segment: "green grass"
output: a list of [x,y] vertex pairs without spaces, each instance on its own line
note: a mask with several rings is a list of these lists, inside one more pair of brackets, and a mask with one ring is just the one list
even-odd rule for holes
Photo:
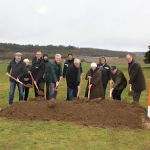
[[[29,150],[33,149],[38,150],[36,149],[43,150],[83,150],[146,150],[150,149],[150,130],[125,130],[107,129],[91,127],[86,127],[67,122],[47,121],[21,121],[11,120],[4,118],[0,118],[0,150]],[[8,102],[9,82],[8,78],[5,76],[6,65],[0,63],[0,106],[4,108],[4,107],[8,106]],[[60,84],[58,98],[62,100],[66,98],[66,91],[65,80]],[[141,105],[147,108],[147,102],[148,90],[142,93],[141,102],[140,100]],[[148,81],[150,77],[149,68],[143,68],[146,79],[147,86],[148,88]],[[126,89],[123,94],[122,99],[131,102],[132,98],[127,96],[128,89]],[[83,97],[85,91],[86,81],[83,81],[81,93],[81,97]],[[120,64],[119,68],[124,71],[127,78],[128,78],[127,70],[127,66],[121,66]],[[89,64],[84,64],[84,72],[86,72],[89,67]],[[16,91],[15,101],[17,101],[18,95]],[[33,92],[31,89],[31,93],[30,97],[33,97]]]

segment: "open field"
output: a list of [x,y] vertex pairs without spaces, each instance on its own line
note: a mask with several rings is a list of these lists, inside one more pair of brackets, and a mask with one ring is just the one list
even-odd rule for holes
[[[11,120],[4,118],[0,118],[0,149],[7,149],[11,150],[12,149],[16,149],[20,150],[21,149],[25,150],[36,149],[45,150],[49,149],[56,150],[112,150],[150,150],[150,130],[145,130],[133,129],[128,130],[96,128],[97,127],[87,126],[87,127],[68,122],[52,121],[17,121]],[[6,64],[0,64],[0,106],[4,108],[8,105],[8,101],[9,81],[7,77],[5,76]],[[65,100],[66,96],[66,90],[65,81],[63,81],[60,86],[59,89],[58,99]],[[148,88],[142,95],[141,99],[140,104],[146,108],[147,106]],[[143,66],[144,73],[146,78],[147,88],[148,86],[148,81],[150,77],[150,68]],[[126,89],[121,97],[125,101],[132,102],[132,100],[127,94],[129,89]],[[127,70],[127,66],[123,65],[119,65],[118,67],[125,72],[126,77],[128,78]],[[82,85],[81,98],[84,96],[86,81],[84,81]],[[89,64],[83,64],[85,73],[89,67]],[[33,91],[31,91],[30,97],[33,97]],[[17,93],[15,98],[17,101]]]

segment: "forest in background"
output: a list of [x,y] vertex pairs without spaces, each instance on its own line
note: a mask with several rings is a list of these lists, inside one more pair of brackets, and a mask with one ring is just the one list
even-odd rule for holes
[[[59,53],[63,56],[61,57],[66,57],[68,53],[72,53],[77,56],[86,56],[95,57],[99,56],[114,57],[123,57],[129,52],[125,51],[109,50],[104,49],[92,48],[83,48],[72,46],[65,46],[61,45],[57,46],[53,45],[42,46],[38,45],[23,45],[8,43],[0,43],[0,59],[9,59],[13,57],[15,52],[22,52],[24,55],[24,57],[32,58],[35,52],[38,51],[42,51],[42,53],[46,53],[49,54],[50,57],[52,57],[57,53]],[[139,53],[135,52],[137,53],[132,53],[133,55],[144,56],[144,53]]]

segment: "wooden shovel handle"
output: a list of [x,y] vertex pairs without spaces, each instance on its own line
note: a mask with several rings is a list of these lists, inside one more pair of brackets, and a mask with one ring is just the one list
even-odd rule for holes
[[29,71],[29,73],[35,86],[38,91],[40,91],[36,83],[34,78],[33,77],[32,73]]
[[[88,88],[88,99],[90,99],[90,94],[91,90],[92,89]],[[91,78],[88,79],[89,85],[91,84]]]
[[77,98],[79,98],[80,92],[80,86],[78,89]]
[[112,98],[112,82],[114,81],[110,80],[110,98]]
[[6,75],[8,76],[12,79],[21,84],[25,86],[20,80],[18,80],[9,74]]
[[130,93],[132,90],[132,86],[133,85],[129,84],[129,89]]
[[78,98],[79,98],[81,86],[83,77],[82,73],[80,76],[80,81],[78,90],[77,97]]

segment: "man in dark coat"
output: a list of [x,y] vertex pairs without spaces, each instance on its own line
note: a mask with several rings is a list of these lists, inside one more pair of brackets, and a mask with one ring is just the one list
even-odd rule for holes
[[[18,51],[15,55],[15,57],[9,64],[7,68],[7,74],[11,74],[11,76],[12,76],[18,80],[22,77],[25,71],[26,66],[25,65],[25,64],[22,59],[22,54],[19,52]],[[16,84],[18,86],[19,96],[19,101],[23,100],[23,86],[21,84],[10,78],[10,86],[9,99],[9,103],[10,105],[13,104],[14,94],[16,88]]]
[[68,68],[72,66],[73,66],[74,62],[74,58],[72,53],[69,53],[67,57],[65,64],[64,62],[63,74],[63,78],[65,78],[67,73]]
[[[72,53],[69,53],[67,57],[66,62],[64,64],[63,74],[63,78],[65,78],[67,73],[67,70],[74,65],[74,58]],[[81,63],[80,64],[80,71],[82,74],[83,71]],[[67,93],[67,98],[65,99],[69,99],[69,95]]]
[[127,85],[127,81],[124,74],[122,73],[124,72],[122,72],[115,67],[117,66],[111,66],[112,78],[113,82],[114,82],[112,90],[112,96],[114,100],[121,100],[121,95],[123,91],[126,87]]
[[99,63],[97,67],[101,70],[102,74],[102,79],[104,91],[104,95],[105,97],[107,85],[111,77],[111,73],[110,66],[107,64],[106,59],[105,57],[100,57],[99,59]]
[[130,79],[129,80],[129,84],[131,84],[133,92],[134,92],[133,98],[134,102],[139,102],[140,96],[141,96],[141,92],[145,90],[146,88],[145,78],[141,67],[139,63],[138,63],[134,60],[132,55],[128,54],[126,57],[126,58],[128,62],[128,70]]
[[80,64],[81,66],[80,62],[81,63],[79,59],[74,59],[74,64],[70,67],[69,67],[66,75],[67,87],[67,100],[70,101],[77,97],[78,90],[80,87],[79,88],[80,83],[81,71]]
[[55,74],[54,69],[51,63],[52,62],[49,62],[48,54],[44,54],[43,56],[44,64],[45,65],[44,68],[44,81],[46,85],[46,99],[49,100],[51,99],[51,89],[52,91],[51,85],[54,80],[55,84],[57,82],[57,78]]
[[[33,78],[34,78],[36,82],[38,87],[39,87],[39,90],[44,92],[44,77],[43,79],[44,73],[44,62],[42,58],[42,53],[39,51],[37,51],[35,55],[35,57],[32,61],[31,74],[32,72]],[[40,96],[37,91],[36,87],[34,85],[35,97],[36,97]]]
[[[69,53],[67,57],[65,64],[64,62],[63,74],[63,78],[65,78],[67,73],[68,68],[74,65],[74,58],[72,53]],[[80,66],[81,68],[80,67],[81,70],[81,74],[83,72],[82,67],[82,65]]]
[[[31,77],[29,73],[30,70],[31,72],[31,66],[28,64],[30,63],[29,58],[28,60],[27,58],[23,60],[26,65],[26,70],[21,79],[22,82],[27,85],[28,84],[32,85],[32,81]],[[29,94],[29,87],[25,87],[23,88],[24,96],[24,100],[27,101]]]
[[104,92],[102,80],[102,74],[100,70],[99,69],[98,67],[97,69],[97,65],[96,63],[92,63],[91,65],[91,69],[87,72],[86,76],[86,80],[89,80],[90,77],[91,80],[89,85],[89,81],[88,81],[86,90],[85,95],[85,97],[88,97],[88,92],[90,89],[90,99],[94,99],[99,98],[103,99],[104,97]]
[[53,63],[52,61],[52,65],[54,70],[54,75],[56,76],[56,80],[53,79],[52,83],[51,84],[51,89],[52,87],[51,92],[51,99],[56,99],[57,95],[57,91],[58,85],[62,79],[63,78],[62,75],[62,62],[61,55],[60,54],[56,54]]

